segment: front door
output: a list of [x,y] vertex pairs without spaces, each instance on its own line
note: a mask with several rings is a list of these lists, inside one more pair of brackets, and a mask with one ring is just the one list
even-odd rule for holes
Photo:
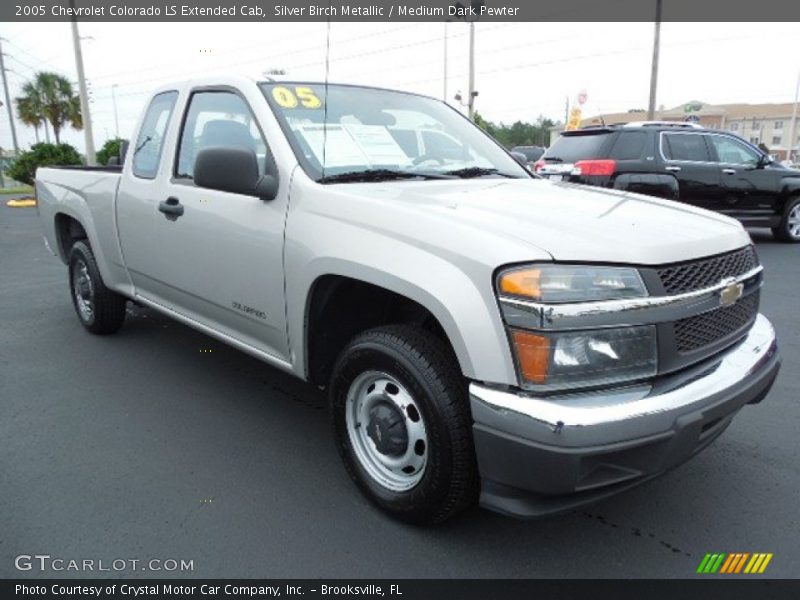
[[[261,171],[276,172],[265,138],[246,101],[234,91],[204,89],[193,93],[189,98],[178,139],[176,155],[160,201],[167,203],[166,212],[158,211],[155,222],[155,238],[160,254],[159,260],[151,268],[154,300],[205,325],[283,361],[289,361],[284,299],[283,258],[283,229],[288,198],[285,184],[274,200],[265,201],[256,197],[201,188],[193,183],[194,160],[199,150],[208,147],[238,147],[256,152]],[[170,212],[169,206],[179,207],[180,215]]]
[[755,220],[768,218],[775,214],[775,206],[779,198],[779,183],[780,175],[768,167],[761,153],[739,140],[730,136],[721,134],[712,134],[708,136],[711,143],[713,159],[718,162],[720,170],[720,179],[723,190],[723,201],[719,210],[730,216],[746,220]]
[[679,200],[700,207],[713,210],[719,209],[722,199],[719,177],[719,166],[711,161],[711,154],[703,134],[698,132],[662,132],[661,137],[661,153],[664,160],[666,172],[673,175],[677,180],[679,188]]

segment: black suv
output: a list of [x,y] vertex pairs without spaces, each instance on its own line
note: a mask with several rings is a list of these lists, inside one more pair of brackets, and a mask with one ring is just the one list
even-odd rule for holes
[[756,147],[734,135],[720,130],[707,129],[691,123],[641,122],[620,125],[591,127],[563,133],[534,166],[534,171],[543,177],[640,193],[676,200],[722,213],[740,220],[745,226],[770,227],[777,240],[800,243],[800,171],[784,167]]

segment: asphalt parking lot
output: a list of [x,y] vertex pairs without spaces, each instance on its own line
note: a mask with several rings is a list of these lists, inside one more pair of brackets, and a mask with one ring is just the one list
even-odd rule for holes
[[[0,211],[0,577],[42,576],[37,571],[17,572],[13,560],[20,554],[45,554],[66,559],[192,559],[194,571],[170,576],[217,577],[357,577],[383,578],[449,577],[691,577],[706,552],[774,552],[766,577],[796,577],[800,572],[800,442],[800,407],[796,379],[800,370],[800,247],[774,243],[768,233],[752,232],[768,275],[761,308],[779,331],[784,367],[770,395],[760,406],[746,406],[723,436],[690,462],[660,478],[588,509],[541,521],[518,521],[476,509],[442,526],[425,530],[392,522],[363,499],[347,477],[333,445],[322,393],[210,338],[148,310],[131,308],[124,329],[113,337],[94,337],[80,327],[69,299],[65,267],[44,248],[35,209],[7,209],[4,198]],[[47,572],[43,576],[108,576],[102,573]],[[111,576],[159,576],[164,573],[124,571]]]

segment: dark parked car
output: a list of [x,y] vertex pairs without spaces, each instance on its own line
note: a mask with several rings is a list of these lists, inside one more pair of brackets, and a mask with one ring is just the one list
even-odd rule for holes
[[526,165],[529,169],[533,169],[534,165],[542,156],[545,152],[545,148],[533,145],[534,146],[516,146],[511,149],[511,153],[518,153],[525,156],[527,165]]
[[800,170],[787,168],[739,137],[721,130],[707,129],[692,123],[640,122],[621,125],[591,127],[563,133],[534,166],[534,171],[544,177],[647,194],[676,200],[722,213],[737,219],[747,226],[770,227],[778,240],[800,243]]

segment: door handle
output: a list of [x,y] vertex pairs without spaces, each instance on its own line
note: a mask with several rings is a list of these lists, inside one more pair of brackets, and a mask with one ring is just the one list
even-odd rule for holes
[[722,169],[722,173],[731,175],[736,173],[736,169],[726,168],[724,169]]
[[672,172],[678,172],[682,169],[681,168],[680,166],[674,166],[670,165],[665,167],[665,170]]
[[164,213],[167,219],[173,221],[184,214],[184,206],[180,204],[179,198],[174,197],[170,197],[165,201],[161,201],[158,206],[158,210],[163,213]]

